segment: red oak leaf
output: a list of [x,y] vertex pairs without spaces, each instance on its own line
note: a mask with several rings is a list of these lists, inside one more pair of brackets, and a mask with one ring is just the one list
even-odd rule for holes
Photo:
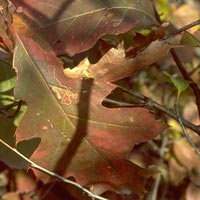
[[[36,150],[30,158],[39,165],[43,167],[56,172],[66,177],[74,177],[77,182],[84,186],[90,186],[96,192],[101,193],[107,190],[112,190],[122,194],[141,194],[144,190],[145,181],[149,175],[153,175],[151,170],[141,168],[128,160],[129,153],[135,144],[149,140],[155,137],[164,129],[163,125],[155,120],[148,110],[141,108],[116,108],[112,109],[102,106],[102,101],[116,86],[101,80],[97,81],[92,79],[84,78],[71,78],[64,75],[62,63],[53,53],[47,52],[32,40],[22,37],[17,36],[17,42],[14,54],[14,67],[17,73],[17,80],[15,90],[15,96],[23,100],[27,103],[28,108],[16,132],[17,141],[28,140],[35,138],[41,138],[41,142]],[[49,178],[40,172],[35,170],[35,174],[41,179],[49,182]]]

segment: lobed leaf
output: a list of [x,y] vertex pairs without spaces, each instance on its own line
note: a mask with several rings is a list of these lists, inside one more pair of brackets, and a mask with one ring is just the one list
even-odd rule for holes
[[[17,72],[17,81],[15,91],[15,96],[27,102],[28,107],[27,111],[16,132],[17,141],[26,140],[40,137],[41,143],[31,157],[32,160],[43,167],[56,172],[66,177],[73,176],[77,182],[83,185],[92,187],[97,193],[101,193],[107,190],[113,190],[122,194],[131,194],[129,193],[141,194],[144,190],[145,180],[153,173],[152,170],[144,169],[128,161],[128,156],[130,151],[135,144],[149,140],[158,135],[165,128],[162,124],[156,121],[153,117],[146,109],[138,108],[120,108],[110,109],[102,106],[102,101],[116,86],[107,82],[84,78],[71,78],[64,75],[61,61],[51,52],[46,52],[36,43],[32,40],[22,37],[17,36],[17,42],[14,57],[14,67]],[[44,181],[49,181],[49,178],[35,170],[35,174]]]
[[144,50],[139,53],[133,58],[129,59],[125,57],[124,47],[122,43],[119,44],[117,49],[112,48],[100,59],[98,63],[92,65],[87,58],[81,61],[77,66],[72,69],[67,68],[64,70],[65,74],[71,77],[78,77],[83,76],[95,78],[97,80],[103,80],[111,82],[125,78],[130,76],[146,68],[155,62],[167,55],[170,49],[171,49],[171,45],[165,41],[159,41],[157,40],[148,45]]

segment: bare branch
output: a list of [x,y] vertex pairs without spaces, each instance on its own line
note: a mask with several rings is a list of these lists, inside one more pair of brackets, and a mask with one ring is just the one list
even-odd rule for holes
[[190,86],[193,91],[194,94],[196,98],[196,103],[198,110],[199,116],[200,118],[200,89],[199,89],[197,84],[190,78],[189,74],[185,69],[182,63],[175,50],[176,49],[171,49],[170,51],[173,58],[178,68],[182,75],[185,80],[189,81]]
[[177,99],[176,102],[175,107],[177,118],[182,130],[182,132],[185,137],[190,144],[193,148],[196,153],[200,156],[200,153],[198,149],[194,143],[193,142],[189,135],[188,135],[184,126],[182,120],[180,116],[179,109],[179,105],[178,107],[179,103],[179,97],[181,96],[177,95]]
[[183,32],[184,31],[185,31],[197,25],[200,25],[200,20],[196,20],[198,21],[195,21],[185,26],[181,27],[181,28],[176,30],[176,31],[170,33],[163,38],[163,40],[166,40],[172,37],[173,37],[178,34]]
[[[6,116],[8,118],[12,118],[16,116],[19,112],[23,103],[25,103],[21,100],[17,101],[15,101],[12,103],[8,105],[6,105],[0,108],[0,114],[2,114]],[[17,107],[17,108],[13,114],[9,115],[8,111],[12,109],[12,108],[16,107]]]
[[0,143],[1,143],[12,151],[16,153],[19,156],[30,164],[30,167],[38,170],[46,174],[56,178],[62,181],[63,182],[73,185],[88,194],[88,196],[89,196],[94,199],[103,200],[108,200],[108,199],[94,194],[85,188],[83,187],[79,184],[63,177],[59,175],[58,174],[48,170],[38,165],[26,157],[22,154],[16,149],[12,147],[5,142],[1,139],[0,138]]
[[[161,175],[160,173],[156,175],[155,181],[153,189],[151,196],[151,200],[157,200],[158,191],[161,179]],[[165,131],[164,133],[163,131],[162,136],[162,143],[160,149],[160,162],[163,162],[163,160],[165,152],[166,147],[168,143],[168,139]]]
[[[167,108],[163,106],[151,99],[147,97],[142,95],[142,94],[137,93],[130,90],[121,86],[118,86],[121,90],[131,95],[132,96],[137,98],[145,102],[143,107],[146,107],[150,109],[156,109],[158,110],[179,122],[179,119],[177,118],[177,114],[171,111]],[[197,126],[188,121],[184,119],[179,116],[180,117],[182,122],[184,126],[192,130],[198,134],[199,136],[200,134],[200,126]]]

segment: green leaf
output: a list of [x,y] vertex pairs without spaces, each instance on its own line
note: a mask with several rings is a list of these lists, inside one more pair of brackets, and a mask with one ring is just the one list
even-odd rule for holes
[[189,87],[190,82],[186,80],[181,77],[174,77],[166,72],[163,73],[169,77],[171,81],[174,85],[178,91],[180,95],[180,93],[181,93]]
[[180,77],[174,78],[173,76],[172,79],[171,79],[174,85],[180,93],[181,93],[188,88],[190,83],[184,79]]

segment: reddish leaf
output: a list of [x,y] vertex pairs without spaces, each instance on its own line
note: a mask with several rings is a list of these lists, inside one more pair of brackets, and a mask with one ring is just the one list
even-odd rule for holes
[[[107,190],[113,190],[123,194],[129,194],[133,192],[139,194],[143,192],[145,180],[152,172],[151,170],[143,169],[127,160],[129,152],[136,143],[144,142],[153,138],[163,130],[164,126],[156,121],[151,114],[147,110],[140,108],[109,109],[102,106],[102,100],[117,86],[101,81],[94,81],[90,79],[79,78],[75,79],[66,77],[63,72],[62,63],[55,57],[53,53],[47,53],[42,49],[33,41],[23,37],[17,37],[17,42],[14,57],[14,66],[17,72],[18,79],[15,90],[16,97],[22,99],[27,102],[28,109],[16,132],[17,141],[25,140],[37,137],[41,137],[41,142],[39,146],[31,157],[32,160],[43,167],[57,172],[67,177],[72,176],[81,184],[85,186],[91,186],[94,192],[101,193]],[[38,177],[48,182],[48,178],[42,173],[35,171]]]
[[[126,0],[121,1],[115,0],[61,0],[57,1],[49,0],[11,0],[16,5],[18,14],[15,26],[19,28],[23,33],[26,28],[28,33],[41,41],[41,35],[49,43],[53,46],[57,53],[61,54],[66,53],[72,56],[73,55],[90,49],[96,42],[99,37],[105,34],[115,34],[123,33],[135,27],[138,29],[143,27],[147,28],[147,27],[157,23],[155,19],[154,12],[151,1],[149,0],[138,0],[140,1]],[[19,23],[19,19],[21,19],[21,23]],[[27,23],[29,28],[27,30]]]

